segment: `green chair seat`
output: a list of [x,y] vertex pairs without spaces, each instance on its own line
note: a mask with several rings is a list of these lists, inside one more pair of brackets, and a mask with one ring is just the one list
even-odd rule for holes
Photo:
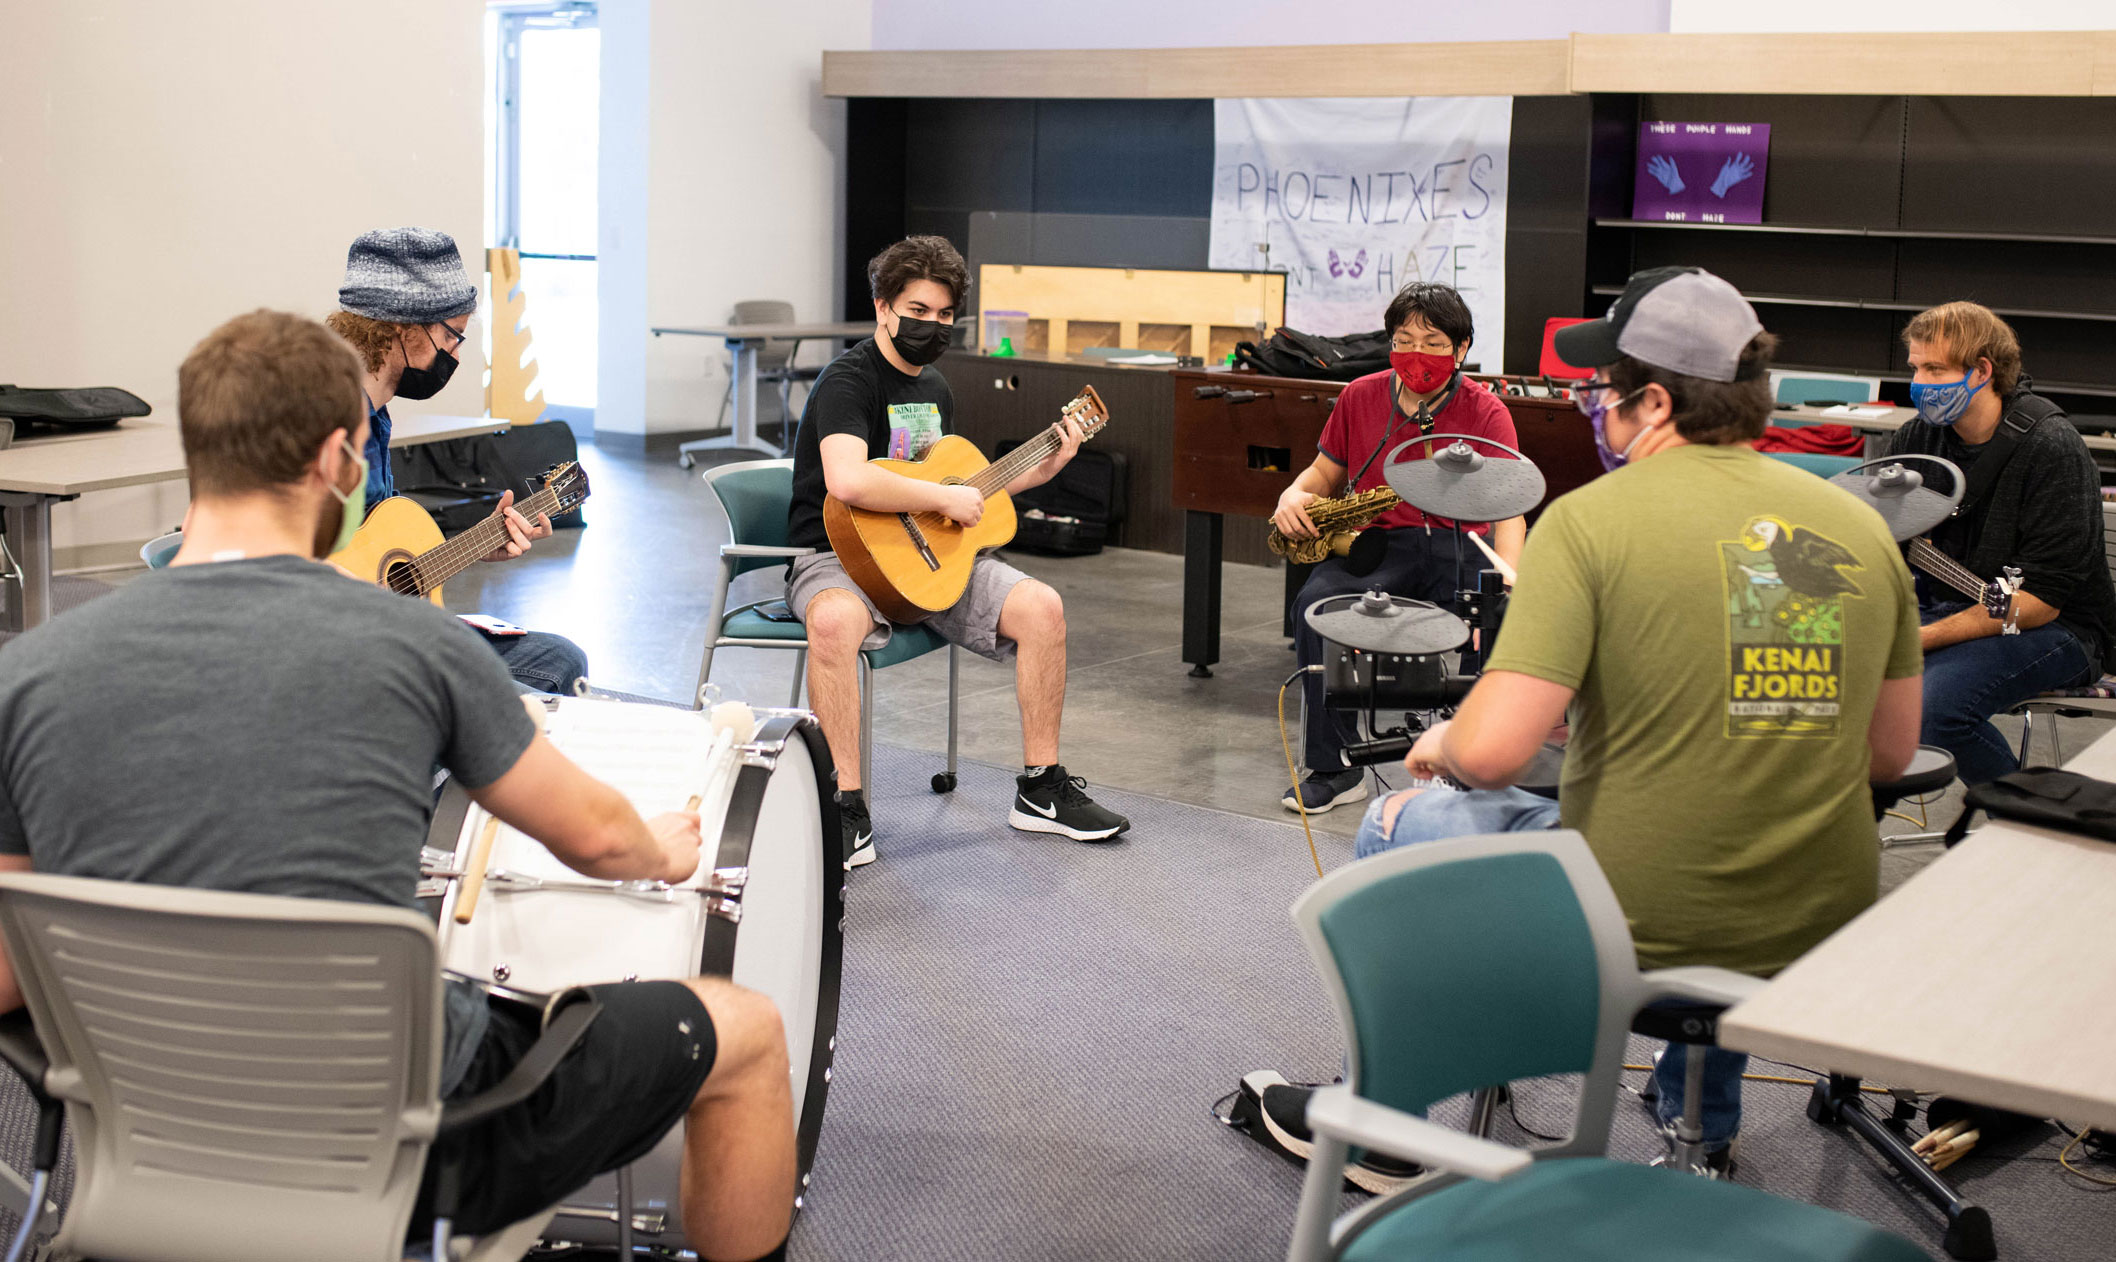
[[1788,1258],[1832,1262],[1930,1262],[1923,1250],[1864,1221],[1734,1184],[1636,1164],[1590,1157],[1545,1159],[1498,1184],[1469,1180],[1405,1204],[1353,1240],[1340,1256],[1346,1262],[1547,1262],[1776,1262]]
[[806,628],[798,622],[774,621],[763,617],[751,608],[726,616],[719,633],[721,637],[732,639],[783,641],[806,641]]
[[936,632],[922,626],[900,626],[895,627],[888,643],[878,649],[865,651],[864,655],[872,669],[879,670],[948,647],[948,642]]

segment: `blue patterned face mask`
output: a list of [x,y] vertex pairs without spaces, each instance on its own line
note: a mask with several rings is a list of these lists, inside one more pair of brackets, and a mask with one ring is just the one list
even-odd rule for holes
[[1964,415],[1973,397],[1986,383],[1980,383],[1973,387],[1968,384],[1975,371],[1971,368],[1959,382],[1929,384],[1911,382],[1909,389],[1912,404],[1922,422],[1936,426],[1953,426]]

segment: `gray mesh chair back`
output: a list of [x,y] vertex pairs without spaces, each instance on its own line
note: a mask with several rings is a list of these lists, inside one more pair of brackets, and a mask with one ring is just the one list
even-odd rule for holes
[[[793,303],[777,300],[746,300],[734,303],[731,315],[731,324],[791,323],[796,318]],[[758,349],[757,366],[760,375],[775,373],[787,367],[798,345],[798,339],[769,339]]]
[[394,1262],[400,1258],[428,1147],[439,1121],[441,995],[433,926],[411,910],[321,900],[213,892],[24,873],[0,875],[0,931],[52,1067],[45,1086],[65,1101],[79,1167],[71,1204],[54,1247],[60,1254],[163,1262]]

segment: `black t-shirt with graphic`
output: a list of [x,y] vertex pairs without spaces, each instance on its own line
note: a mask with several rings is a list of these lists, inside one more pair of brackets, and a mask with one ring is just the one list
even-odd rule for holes
[[831,549],[821,514],[827,487],[820,455],[820,440],[832,434],[851,434],[865,439],[869,458],[920,459],[936,439],[949,432],[953,406],[951,389],[936,368],[930,366],[914,377],[892,367],[871,337],[847,349],[824,370],[809,395],[795,440],[789,541],[792,546]]

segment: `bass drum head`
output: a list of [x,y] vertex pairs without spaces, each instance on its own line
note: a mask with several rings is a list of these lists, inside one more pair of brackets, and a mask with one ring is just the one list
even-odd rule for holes
[[[800,1168],[804,1176],[813,1162],[832,1070],[841,972],[844,875],[834,801],[828,789],[829,758],[816,725],[804,720],[790,730],[762,797],[748,850],[748,874],[731,975],[736,983],[770,996],[778,1006],[787,1035],[793,1102],[798,1123]],[[732,838],[723,837],[723,857]]]

